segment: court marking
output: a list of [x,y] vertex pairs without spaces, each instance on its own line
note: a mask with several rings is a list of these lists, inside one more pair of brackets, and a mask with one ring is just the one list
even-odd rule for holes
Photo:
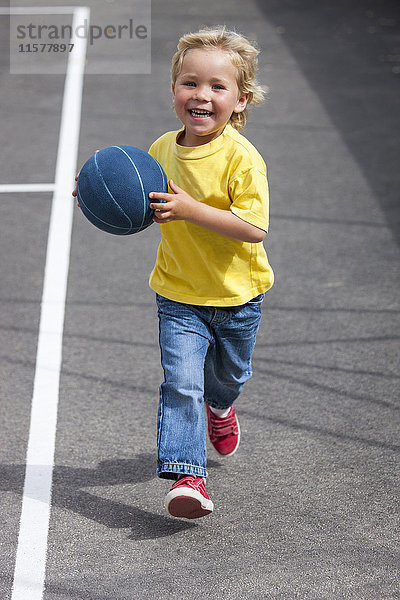
[[[76,170],[80,125],[83,83],[87,43],[86,37],[71,37],[74,44],[74,54],[69,54],[65,80],[56,167],[55,184],[3,184],[0,191],[4,192],[53,191],[52,205],[49,228],[36,360],[23,496],[11,600],[42,600],[44,591],[54,458],[62,351],[65,305],[69,264],[74,202],[71,197],[71,188]],[[90,8],[82,7],[16,7],[0,10],[0,14],[73,14],[72,31],[85,22],[89,22]]]
[[38,184],[0,184],[0,193],[10,193],[33,192],[51,192],[55,190],[56,184],[36,183]]

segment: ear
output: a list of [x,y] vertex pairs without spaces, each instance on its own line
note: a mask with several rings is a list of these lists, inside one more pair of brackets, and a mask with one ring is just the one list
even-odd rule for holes
[[233,112],[238,113],[243,112],[245,109],[247,105],[249,95],[250,94],[246,93],[239,98]]
[[174,100],[175,94],[175,87],[174,83],[171,84],[173,98]]

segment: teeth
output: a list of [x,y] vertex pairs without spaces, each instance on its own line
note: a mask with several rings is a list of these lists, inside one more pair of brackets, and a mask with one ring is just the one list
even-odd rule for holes
[[191,114],[195,116],[204,116],[212,114],[208,111],[200,109],[191,109]]

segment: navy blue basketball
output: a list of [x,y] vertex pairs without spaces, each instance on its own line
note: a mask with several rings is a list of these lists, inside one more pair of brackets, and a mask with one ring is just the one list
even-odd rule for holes
[[76,185],[78,203],[82,211],[89,221],[101,230],[118,235],[127,235],[139,232],[151,225],[154,211],[150,207],[149,192],[168,192],[168,185],[166,175],[157,161],[148,153],[135,147],[129,146],[111,146],[96,153],[85,163],[80,172]]

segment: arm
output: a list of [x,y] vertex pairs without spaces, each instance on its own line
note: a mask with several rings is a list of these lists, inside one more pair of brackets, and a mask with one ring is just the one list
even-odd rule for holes
[[170,180],[169,184],[174,194],[151,192],[150,199],[163,199],[166,203],[151,202],[150,207],[156,211],[153,220],[160,224],[167,223],[174,220],[185,220],[197,225],[204,227],[226,237],[244,242],[255,243],[262,242],[266,235],[265,231],[243,220],[228,210],[219,209],[202,203],[197,201]]

